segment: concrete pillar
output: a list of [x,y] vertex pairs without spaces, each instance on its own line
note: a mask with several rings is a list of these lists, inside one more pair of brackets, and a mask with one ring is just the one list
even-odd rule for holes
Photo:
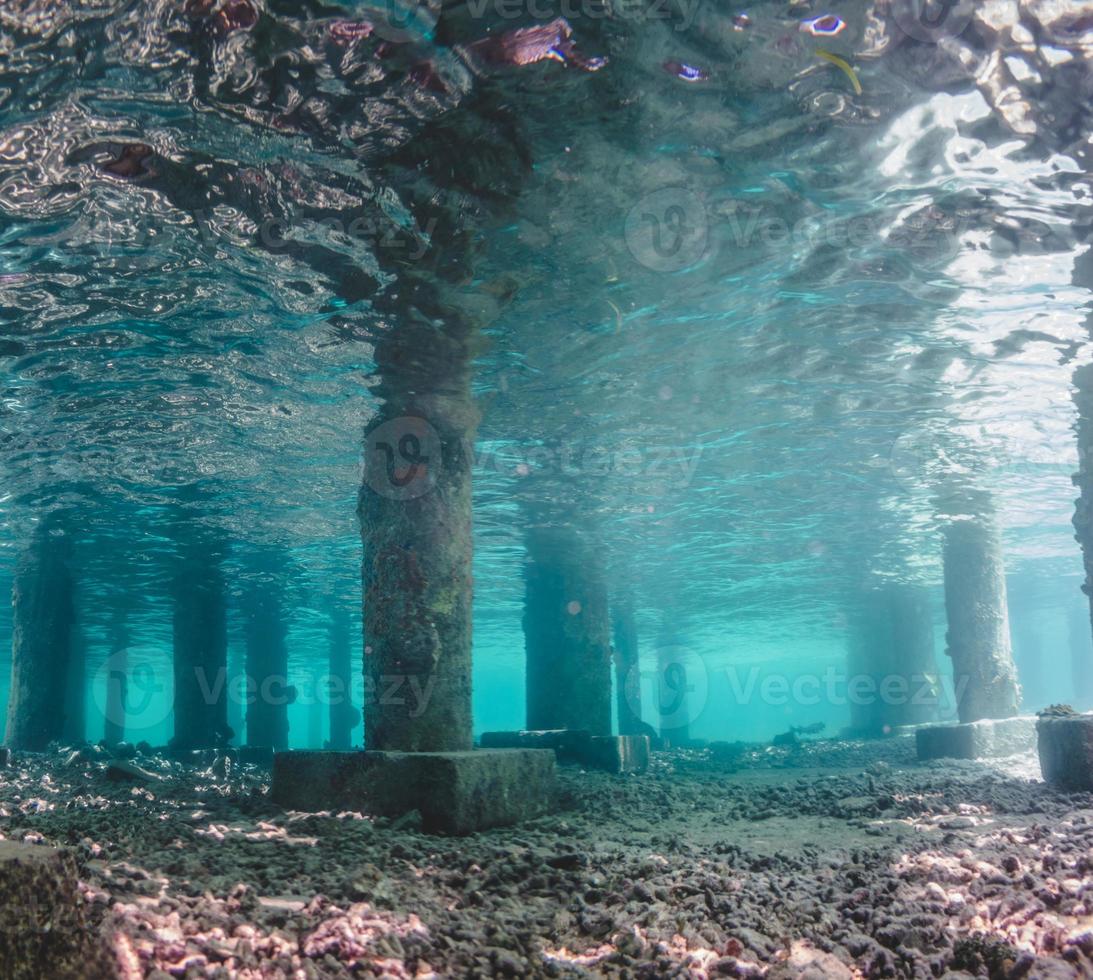
[[605,583],[597,549],[571,527],[540,527],[532,527],[527,534],[526,598],[523,620],[527,661],[527,724],[530,729],[587,729],[594,735],[611,735],[611,675],[610,630]]
[[1017,715],[1019,695],[1011,648],[1005,575],[999,530],[989,517],[954,520],[946,530],[944,550],[945,603],[948,621],[948,654],[952,661],[960,722],[969,722],[987,718],[1005,718]]
[[887,611],[891,626],[889,673],[878,692],[885,708],[885,723],[891,726],[923,724],[937,720],[941,693],[935,650],[933,614],[928,594],[923,587],[907,584],[898,584],[888,587],[886,598]]
[[472,580],[472,451],[478,416],[470,390],[474,334],[469,318],[442,303],[428,284],[405,278],[395,324],[379,334],[374,355],[380,382],[373,390],[382,407],[365,432],[364,481],[358,501],[364,557],[362,564],[366,749],[416,752],[469,750],[473,746],[471,704]]
[[206,546],[184,545],[173,585],[174,601],[173,635],[174,717],[174,735],[170,745],[181,750],[212,747],[227,740],[229,732],[227,720],[227,646],[224,584],[217,557]]
[[620,601],[612,610],[618,732],[623,735],[643,733],[641,713],[641,685],[637,629],[632,601],[628,598]]
[[74,616],[73,601],[73,581],[70,569],[71,543],[67,532],[60,520],[50,515],[38,526],[28,549],[16,570],[13,582],[12,668],[5,741],[10,748],[42,752],[51,741],[61,739],[64,725],[63,709],[69,666],[71,634]]
[[352,744],[352,731],[360,722],[360,712],[351,702],[351,647],[350,618],[346,610],[336,609],[332,612],[329,631],[329,675],[330,679],[329,732],[328,748],[342,750],[350,748]]
[[880,699],[866,690],[866,678],[876,685],[879,673],[883,674],[892,659],[891,646],[891,622],[884,614],[880,591],[873,591],[863,596],[861,606],[852,616],[847,635],[848,704],[851,730],[858,736],[875,737],[882,734],[886,721],[882,713]]
[[106,674],[106,688],[103,740],[108,745],[114,745],[125,740],[128,690],[128,636],[124,613],[120,610],[115,610],[111,619],[108,638],[108,658]]
[[691,735],[690,728],[693,706],[690,699],[692,684],[688,677],[688,665],[691,659],[690,651],[681,643],[673,630],[665,629],[659,639],[656,651],[658,670],[657,700],[658,704],[658,727],[661,737],[676,746],[686,746],[690,741]]
[[70,744],[77,744],[86,741],[86,698],[87,676],[86,658],[87,654],[85,638],[82,627],[74,622],[71,626],[69,640],[69,666],[67,671],[63,710],[64,714],[63,739]]
[[250,596],[245,609],[246,672],[253,685],[246,711],[247,745],[284,750],[288,745],[288,705],[295,700],[296,691],[288,682],[288,662],[287,629],[279,596],[274,593],[272,586],[265,586],[263,590]]
[[1021,698],[1020,706],[1025,713],[1034,713],[1048,704],[1050,680],[1046,675],[1043,651],[1043,631],[1046,620],[1027,607],[1016,610],[1016,615],[1011,615],[1011,633],[1013,644],[1015,666],[1018,673]]

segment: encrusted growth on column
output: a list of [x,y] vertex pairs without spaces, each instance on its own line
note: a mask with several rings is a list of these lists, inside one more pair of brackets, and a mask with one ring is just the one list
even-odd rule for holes
[[954,520],[946,530],[944,554],[945,599],[948,622],[948,654],[952,660],[960,722],[968,722],[989,718],[1007,718],[1017,714],[1019,700],[1015,666],[1012,658],[1005,575],[999,531],[989,516]]
[[7,720],[6,741],[11,748],[41,751],[52,741],[61,738],[65,720],[63,707],[70,664],[72,627],[74,618],[72,573],[70,569],[71,543],[67,529],[60,518],[52,514],[41,521],[15,574],[13,585],[12,673]]

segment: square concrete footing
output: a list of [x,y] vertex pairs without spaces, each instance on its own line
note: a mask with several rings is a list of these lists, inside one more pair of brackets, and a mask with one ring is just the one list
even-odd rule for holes
[[650,760],[650,748],[648,736],[642,735],[592,736],[584,747],[581,761],[586,767],[600,769],[614,774],[641,773],[648,769]]
[[918,759],[923,761],[944,758],[976,759],[1004,757],[1033,749],[1036,741],[1036,718],[1021,716],[1004,719],[986,719],[969,723],[931,726],[918,728],[915,734]]
[[284,808],[307,811],[345,809],[394,818],[415,810],[421,813],[423,830],[430,833],[461,835],[537,817],[553,810],[555,799],[555,756],[551,751],[523,749],[430,753],[325,750],[277,752],[273,759],[272,800]]
[[1075,714],[1071,715],[1047,715],[1040,717],[1037,723],[1037,741],[1042,774],[1045,781],[1065,789],[1079,791],[1093,791],[1093,714]]
[[554,751],[559,762],[578,764],[586,768],[601,770],[616,774],[646,771],[649,765],[650,741],[646,735],[593,736],[586,730],[557,729],[553,730],[532,730],[483,733],[479,741],[483,748],[548,748]]
[[7,980],[78,980],[104,980],[116,976],[105,947],[88,929],[78,888],[76,862],[70,853],[64,850],[0,840],[0,976]]
[[552,749],[560,762],[578,761],[584,747],[590,737],[590,733],[586,730],[553,729],[555,730],[531,730],[486,732],[480,736],[480,744],[483,749],[510,749],[514,748],[535,749]]

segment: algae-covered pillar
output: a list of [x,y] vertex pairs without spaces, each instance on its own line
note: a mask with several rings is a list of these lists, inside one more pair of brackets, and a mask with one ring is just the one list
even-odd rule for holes
[[366,428],[363,483],[358,500],[364,556],[362,565],[365,704],[365,743],[367,749],[418,752],[456,751],[472,749],[471,682],[472,620],[472,450],[478,418],[471,392],[472,325],[462,311],[442,305],[430,284],[406,277],[396,319],[377,342],[374,355],[380,382],[373,390],[380,400],[380,411]]
[[619,601],[612,610],[618,730],[621,735],[636,735],[644,733],[641,713],[641,684],[639,658],[638,636],[632,600],[628,597]]
[[283,613],[281,597],[272,583],[262,583],[247,599],[245,611],[246,672],[251,686],[246,711],[246,741],[248,745],[270,747],[276,750],[285,750],[288,744],[288,706],[296,699],[296,690],[288,681],[288,661],[287,628]]
[[106,744],[112,746],[125,740],[129,666],[128,661],[128,635],[124,613],[119,609],[115,609],[111,618],[108,637],[108,652],[103,739]]
[[227,643],[224,585],[219,556],[213,542],[190,539],[180,543],[177,569],[172,586],[174,605],[173,628],[174,732],[171,747],[184,750],[213,747],[227,740],[229,732],[227,720]]
[[607,591],[597,547],[571,526],[531,526],[526,536],[528,560],[525,575],[525,608],[523,620],[527,661],[526,681],[527,724],[530,729],[586,729],[594,735],[611,735],[611,649]]
[[70,568],[71,542],[63,521],[55,514],[49,514],[36,528],[28,548],[15,570],[13,585],[12,669],[5,741],[10,748],[35,751],[45,750],[49,743],[62,737],[64,722],[63,710],[69,667],[72,626],[74,618],[73,579]]
[[1019,694],[1011,647],[1006,584],[1000,532],[990,515],[954,519],[946,529],[944,548],[945,603],[948,621],[947,652],[952,661],[959,720],[963,722],[1016,716],[1018,710]]
[[328,748],[342,750],[350,748],[352,744],[352,731],[360,721],[360,712],[351,701],[351,642],[350,617],[345,609],[333,609],[329,626],[329,731]]

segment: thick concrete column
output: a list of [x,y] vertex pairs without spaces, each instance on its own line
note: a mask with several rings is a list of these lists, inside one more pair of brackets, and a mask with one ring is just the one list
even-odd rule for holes
[[627,598],[620,601],[612,610],[618,732],[623,735],[643,733],[641,713],[641,685],[637,631],[632,600]]
[[374,389],[382,407],[365,432],[364,479],[358,502],[364,557],[362,564],[366,749],[419,752],[469,750],[473,746],[471,705],[472,581],[472,450],[478,419],[470,388],[474,330],[465,314],[442,304],[428,284],[407,279],[401,287],[397,320],[376,342],[375,359],[381,383]]
[[530,729],[587,729],[594,735],[611,735],[611,672],[610,631],[606,589],[599,557],[594,546],[586,542],[572,527],[532,527],[527,534],[526,598],[523,621],[527,659],[527,724]]
[[296,698],[295,688],[288,683],[288,661],[287,630],[280,599],[271,589],[252,595],[247,602],[245,631],[246,653],[246,672],[253,685],[246,710],[247,745],[287,749],[289,728],[288,707]]
[[103,741],[108,745],[114,745],[125,740],[128,687],[128,636],[124,615],[120,610],[115,610],[110,623],[108,660],[106,676],[107,688],[106,692]]
[[63,708],[69,667],[71,633],[74,616],[72,575],[69,567],[71,544],[67,531],[59,519],[49,516],[38,526],[28,550],[16,570],[13,582],[12,670],[5,740],[10,748],[35,751],[44,751],[50,742],[61,738],[64,724]]
[[360,722],[360,711],[351,702],[351,649],[350,618],[346,610],[336,609],[332,612],[329,630],[329,675],[330,679],[329,732],[328,748],[342,750],[350,748],[352,744],[352,731]]
[[206,547],[184,546],[173,585],[174,599],[173,638],[174,642],[174,736],[171,741],[172,748],[187,749],[214,747],[228,739],[227,706],[227,646],[224,583],[217,558]]
[[924,588],[908,584],[892,585],[887,591],[887,608],[891,626],[889,676],[878,691],[885,708],[885,723],[892,726],[921,724],[937,720],[941,691],[935,653],[934,624],[929,596]]
[[948,654],[952,660],[959,719],[968,722],[989,718],[1007,718],[1017,714],[1019,695],[1011,648],[1005,574],[999,530],[989,517],[955,520],[945,532],[944,559],[945,600],[948,622]]

